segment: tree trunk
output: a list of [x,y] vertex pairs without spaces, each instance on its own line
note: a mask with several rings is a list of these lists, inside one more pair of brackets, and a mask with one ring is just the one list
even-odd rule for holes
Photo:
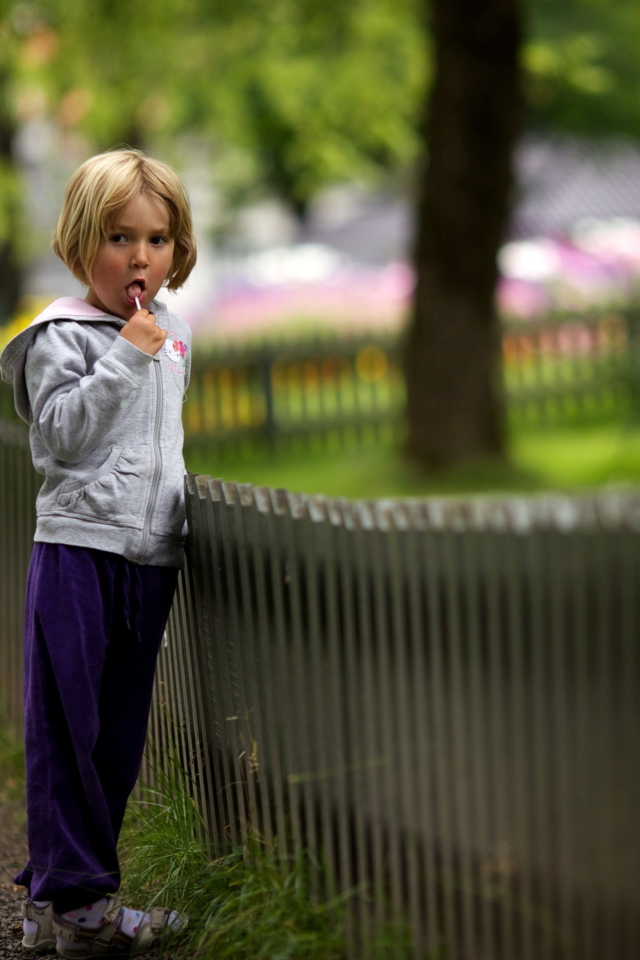
[[427,467],[441,467],[476,458],[501,455],[504,451],[504,415],[500,381],[500,337],[494,302],[497,269],[496,256],[504,235],[509,206],[512,150],[519,128],[520,84],[518,57],[521,38],[520,0],[431,0],[436,69],[425,125],[426,159],[421,181],[415,253],[417,282],[406,358],[410,454]]

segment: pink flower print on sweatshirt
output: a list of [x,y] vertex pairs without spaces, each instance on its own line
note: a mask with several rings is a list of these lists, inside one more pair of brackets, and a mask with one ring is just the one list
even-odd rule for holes
[[186,358],[188,347],[176,335],[169,331],[164,346],[164,353],[169,365],[174,372],[182,374],[186,366]]

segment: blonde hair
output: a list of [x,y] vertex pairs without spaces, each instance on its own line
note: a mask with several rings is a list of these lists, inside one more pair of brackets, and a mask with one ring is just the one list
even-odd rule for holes
[[170,235],[174,242],[174,253],[171,268],[164,284],[172,291],[182,286],[194,267],[197,255],[189,202],[185,189],[177,173],[167,164],[149,157],[139,150],[127,148],[108,151],[92,157],[83,163],[70,179],[66,189],[61,213],[52,240],[53,249],[80,282],[91,286],[91,275],[100,244],[119,213],[128,203],[139,195],[164,201],[169,211],[170,221]]

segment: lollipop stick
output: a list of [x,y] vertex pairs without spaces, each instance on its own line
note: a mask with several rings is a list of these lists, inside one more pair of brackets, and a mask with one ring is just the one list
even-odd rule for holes
[[140,303],[138,297],[134,297],[137,309],[140,310],[141,308]]

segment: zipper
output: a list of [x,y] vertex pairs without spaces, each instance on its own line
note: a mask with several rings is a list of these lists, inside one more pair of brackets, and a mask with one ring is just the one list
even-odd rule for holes
[[161,468],[160,445],[159,440],[162,415],[163,395],[162,375],[160,359],[156,354],[153,358],[155,371],[157,399],[154,421],[153,446],[154,467],[149,496],[145,513],[141,546],[137,556],[132,562],[142,564],[144,555],[147,548],[150,535],[151,516],[156,499],[157,488],[159,484]]

